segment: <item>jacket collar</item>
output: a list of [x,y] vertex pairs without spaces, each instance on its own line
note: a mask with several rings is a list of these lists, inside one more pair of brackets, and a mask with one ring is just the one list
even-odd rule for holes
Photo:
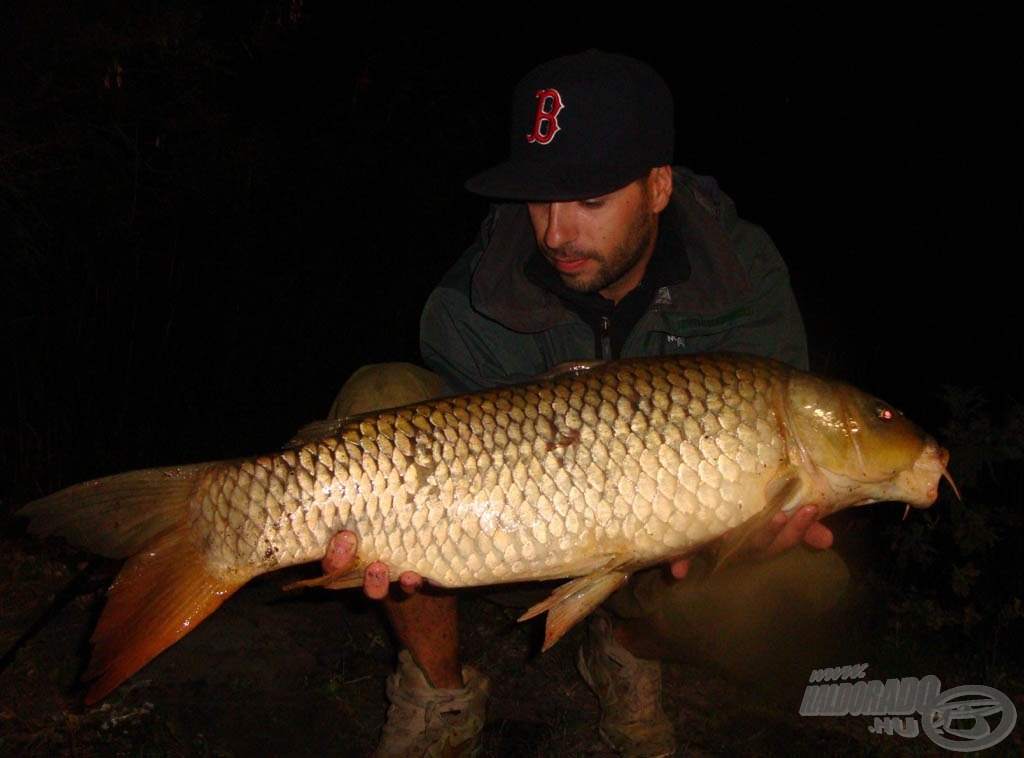
[[[670,204],[662,213],[659,219],[659,230],[652,255],[649,261],[643,278],[635,289],[626,295],[620,304],[639,314],[650,302],[658,288],[672,286],[686,280],[691,272],[683,240],[678,233],[679,225],[676,219],[676,208]],[[570,308],[578,312],[586,321],[591,322],[596,318],[611,314],[616,307],[611,301],[598,293],[585,293],[574,290],[566,285],[556,271],[534,245],[534,251],[528,258],[525,265],[525,275],[530,282],[555,294]]]
[[[659,308],[696,313],[715,312],[749,296],[753,289],[738,259],[736,249],[722,222],[722,216],[732,210],[731,200],[720,191],[713,179],[697,176],[685,170],[677,170],[675,188],[670,203],[659,222],[659,242],[644,280],[656,293],[653,302]],[[489,233],[472,275],[470,297],[475,310],[513,330],[528,333],[543,331],[575,320],[563,296],[566,290],[556,273],[542,258],[539,263],[547,267],[551,274],[534,274],[542,269],[530,260],[539,256],[533,230],[525,203],[510,203],[493,206]]]

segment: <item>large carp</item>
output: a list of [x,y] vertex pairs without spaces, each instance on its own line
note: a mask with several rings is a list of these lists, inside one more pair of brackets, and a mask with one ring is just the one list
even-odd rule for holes
[[85,700],[95,702],[192,629],[246,582],[269,571],[322,558],[332,534],[349,529],[358,535],[358,564],[342,585],[359,586],[366,564],[383,560],[394,576],[411,569],[439,586],[453,588],[572,577],[522,618],[547,611],[545,649],[599,604],[635,570],[685,554],[725,534],[734,544],[777,513],[816,503],[824,516],[845,507],[887,500],[924,508],[936,501],[939,478],[946,475],[947,451],[890,405],[847,384],[824,379],[771,360],[736,353],[632,359],[566,366],[536,381],[395,408],[307,427],[285,450],[258,457],[135,471],[74,485],[24,506],[33,532],[60,536],[97,554],[128,559],[112,584],[92,639],[94,650],[84,678],[93,681]]

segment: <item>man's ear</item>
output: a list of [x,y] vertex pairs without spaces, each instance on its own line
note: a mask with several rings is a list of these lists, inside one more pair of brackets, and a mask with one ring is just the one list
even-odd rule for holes
[[668,165],[653,168],[648,176],[648,188],[651,199],[653,212],[659,213],[666,207],[672,193],[673,185],[672,167]]

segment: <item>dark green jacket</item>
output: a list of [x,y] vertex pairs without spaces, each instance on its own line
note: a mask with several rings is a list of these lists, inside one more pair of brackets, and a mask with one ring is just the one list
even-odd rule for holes
[[[649,306],[629,333],[621,349],[621,357],[730,350],[771,356],[806,370],[808,363],[806,336],[785,263],[765,230],[738,217],[734,204],[713,179],[676,168],[671,213],[662,213],[658,239],[675,255],[685,256],[689,274],[684,280],[656,287]],[[525,206],[521,203],[493,204],[477,238],[430,294],[421,316],[421,353],[427,366],[441,375],[452,393],[528,380],[564,361],[599,359],[594,329],[558,296],[528,278],[524,266],[537,249],[533,229]],[[665,219],[670,217],[676,221],[666,229]]]

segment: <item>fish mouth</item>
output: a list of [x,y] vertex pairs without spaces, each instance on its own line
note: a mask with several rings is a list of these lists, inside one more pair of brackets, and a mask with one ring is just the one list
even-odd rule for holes
[[950,455],[948,451],[931,440],[922,454],[915,462],[910,476],[913,480],[926,484],[920,491],[920,498],[908,498],[904,501],[909,506],[921,509],[927,508],[934,504],[938,497],[939,484],[943,479],[947,481],[958,500],[962,500],[961,494],[947,467]]

